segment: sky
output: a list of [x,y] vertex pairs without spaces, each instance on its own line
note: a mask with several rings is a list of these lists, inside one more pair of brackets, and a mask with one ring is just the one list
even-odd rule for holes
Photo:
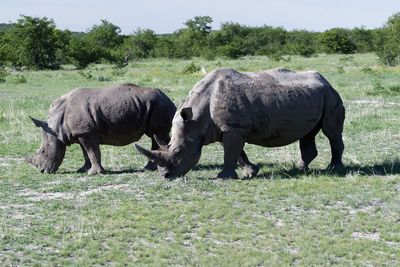
[[185,27],[183,23],[196,16],[209,16],[213,19],[212,28],[217,31],[223,22],[234,22],[252,27],[265,25],[277,27],[281,26],[288,30],[303,29],[310,31],[324,31],[334,27],[351,28],[365,26],[368,30],[383,26],[389,17],[395,13],[400,12],[400,0],[279,0],[275,1],[267,0],[132,0],[0,0],[0,23],[16,22],[21,14],[34,17],[45,17],[53,19],[58,29],[74,31],[87,31],[94,25],[99,25],[103,18],[121,28],[122,34],[130,34],[139,28],[152,30],[159,34],[170,33]]

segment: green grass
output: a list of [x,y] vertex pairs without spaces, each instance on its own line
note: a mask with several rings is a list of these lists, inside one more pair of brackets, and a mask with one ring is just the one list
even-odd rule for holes
[[[322,55],[310,58],[286,57],[280,62],[271,61],[264,57],[247,57],[237,60],[147,60],[132,63],[121,71],[107,65],[92,65],[81,74],[72,68],[56,71],[27,71],[9,74],[0,86],[0,266],[32,266],[65,265],[83,266],[102,265],[148,265],[157,266],[170,265],[235,266],[318,265],[395,266],[400,264],[400,95],[400,68],[388,68],[377,65],[377,57],[371,54],[356,55]],[[89,176],[74,173],[84,162],[78,145],[68,147],[65,160],[56,174],[43,175],[23,161],[24,156],[31,154],[40,146],[40,133],[27,116],[44,119],[53,100],[75,87],[99,87],[124,82],[160,88],[178,105],[197,81],[205,75],[200,73],[181,74],[191,62],[209,72],[218,67],[230,67],[242,71],[258,71],[280,66],[296,70],[317,70],[338,90],[344,100],[346,111],[344,134],[345,150],[343,158],[345,169],[340,171],[324,170],[330,159],[330,150],[327,138],[320,133],[317,137],[318,156],[310,166],[311,171],[304,173],[293,168],[299,157],[298,143],[278,148],[265,148],[249,145],[245,147],[250,160],[261,167],[258,177],[248,180],[229,180],[213,179],[222,168],[223,150],[219,144],[205,146],[199,164],[183,178],[171,181],[161,179],[157,173],[141,171],[147,160],[135,151],[132,145],[121,147],[102,146],[102,160],[108,174]],[[144,136],[139,143],[145,147],[150,147],[150,140]],[[384,89],[372,94],[377,80]],[[21,80],[22,74],[27,82],[14,82]]]

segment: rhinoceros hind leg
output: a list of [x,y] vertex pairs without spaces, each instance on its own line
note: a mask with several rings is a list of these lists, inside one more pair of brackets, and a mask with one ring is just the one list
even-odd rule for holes
[[79,169],[76,171],[79,173],[87,172],[91,167],[90,159],[89,158],[85,148],[81,145],[80,145],[82,150],[85,162],[83,166]]
[[305,170],[305,171],[309,170],[308,166],[313,159],[318,155],[318,152],[316,148],[315,139],[315,135],[316,135],[315,131],[313,131],[301,139],[300,138],[299,145],[301,154],[301,158],[299,162],[298,162],[296,166],[298,169]]
[[223,139],[224,155],[224,166],[222,171],[218,174],[218,178],[238,178],[237,174],[235,170],[238,161],[244,146],[244,140],[242,135],[236,133],[232,133],[228,132],[229,133],[224,133],[222,139]]
[[332,153],[331,161],[328,167],[333,168],[342,168],[343,166],[342,160],[342,156],[344,148],[343,140],[342,139],[342,135],[340,134],[340,135],[331,137],[333,136],[328,137],[330,143],[331,149],[331,155]]
[[259,167],[249,161],[247,156],[244,150],[242,150],[238,163],[243,167],[242,176],[244,178],[251,178],[257,175],[258,171],[259,171]]
[[328,167],[334,167],[339,168],[343,167],[342,158],[344,147],[342,136],[344,120],[345,118],[345,110],[343,106],[338,106],[340,107],[336,107],[330,116],[325,118],[322,123],[322,128],[323,132],[328,138],[330,143],[331,151],[331,161]]
[[83,147],[86,151],[91,164],[91,166],[88,172],[89,175],[102,173],[106,173],[104,169],[101,165],[101,155],[100,151],[99,144],[96,139],[90,136],[83,136],[79,137],[79,142]]

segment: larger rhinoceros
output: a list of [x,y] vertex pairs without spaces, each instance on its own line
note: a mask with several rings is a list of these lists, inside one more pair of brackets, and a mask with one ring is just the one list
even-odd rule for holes
[[169,144],[164,146],[158,151],[150,151],[135,145],[138,150],[158,165],[160,174],[167,179],[183,175],[196,165],[200,157],[202,146],[218,141],[223,143],[224,151],[224,164],[223,169],[217,176],[221,178],[238,178],[235,169],[238,162],[243,166],[243,177],[254,177],[258,171],[258,167],[250,163],[243,149],[246,142],[266,147],[275,147],[287,145],[300,139],[301,159],[297,165],[300,169],[308,169],[308,165],[317,155],[317,150],[315,144],[315,136],[321,129],[328,138],[330,143],[332,156],[330,166],[339,167],[343,166],[341,158],[344,148],[342,137],[343,125],[345,117],[345,110],[340,96],[324,78],[318,72],[296,72],[280,68],[261,72],[241,73],[231,69],[224,68],[213,71],[196,84],[189,94],[186,100],[178,109],[174,116],[172,128],[172,136]]
[[[154,136],[166,142],[170,141],[169,134],[173,118],[176,108],[172,101],[162,92],[157,88],[142,87],[132,84],[121,84],[115,86],[95,89],[91,88],[78,88],[64,95],[52,103],[46,121],[32,119],[36,126],[41,128],[42,144],[33,157],[25,159],[36,167],[43,173],[54,173],[61,164],[65,154],[66,147],[74,143],[80,144],[84,156],[85,162],[78,172],[88,171],[88,174],[104,173],[104,169],[101,164],[101,158],[99,144],[118,146],[123,146],[138,140],[145,134],[152,138],[152,150],[159,148],[155,141]],[[150,161],[145,168],[154,170],[158,167]]]

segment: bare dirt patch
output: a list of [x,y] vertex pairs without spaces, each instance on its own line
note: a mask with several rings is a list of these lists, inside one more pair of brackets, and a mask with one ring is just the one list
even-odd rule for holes
[[379,100],[346,100],[343,102],[351,104],[365,105],[380,106],[400,106],[400,102],[394,102]]
[[362,238],[371,240],[376,241],[377,241],[381,238],[380,237],[379,233],[369,233],[357,232],[353,232],[352,235],[353,238],[356,239],[360,239]]
[[[63,199],[67,200],[74,199],[80,199],[84,198],[89,195],[96,193],[100,193],[104,191],[119,190],[129,192],[133,192],[135,191],[131,184],[117,184],[115,185],[111,185],[99,186],[99,187],[77,193],[57,192],[39,192],[28,189],[21,190],[18,195],[22,197],[26,197],[26,201],[27,200],[35,202],[45,200]],[[145,194],[140,194],[140,192],[135,192],[135,196],[139,199],[143,198]]]
[[11,162],[17,162],[19,163],[24,161],[24,159],[22,158],[6,157],[0,157],[0,167],[8,167],[12,165]]

